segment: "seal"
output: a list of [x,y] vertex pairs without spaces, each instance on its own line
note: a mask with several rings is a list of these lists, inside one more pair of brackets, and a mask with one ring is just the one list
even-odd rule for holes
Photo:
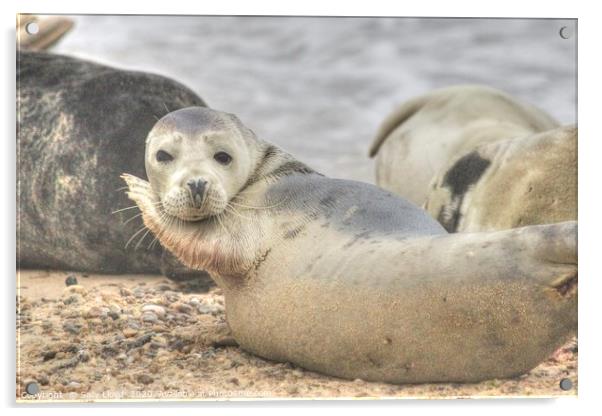
[[577,127],[566,126],[528,136],[502,140],[477,146],[473,150],[450,161],[433,181],[424,208],[450,232],[469,232],[501,230],[529,225],[554,223],[577,219]]
[[376,181],[378,185],[421,206],[428,197],[431,182],[451,160],[469,152],[479,145],[517,137],[524,137],[558,127],[558,123],[544,112],[526,103],[522,103],[503,92],[493,88],[479,85],[459,85],[440,89],[407,101],[389,115],[382,123],[370,147],[369,156],[376,157]]
[[152,246],[141,220],[125,195],[118,190],[124,186],[118,176],[126,169],[137,175],[145,175],[144,157],[135,153],[144,145],[148,133],[160,117],[177,108],[205,105],[204,101],[190,89],[168,78],[142,72],[126,71],[75,58],[48,53],[19,50],[17,61],[18,163],[17,167],[18,231],[17,259],[18,267],[77,271],[96,273],[163,273],[170,278],[203,277],[212,282],[208,276],[185,268],[157,244]]
[[158,121],[147,137],[145,157],[148,181],[128,174],[122,175],[128,186],[127,194],[141,209],[144,223],[177,258],[190,268],[207,270],[224,292],[228,324],[237,343],[251,353],[276,361],[291,362],[313,371],[344,378],[397,383],[441,382],[445,381],[466,382],[523,374],[544,360],[575,331],[577,322],[576,222],[571,222],[488,233],[449,234],[423,210],[405,200],[372,185],[322,176],[284,151],[258,138],[233,115],[197,106],[172,112]]

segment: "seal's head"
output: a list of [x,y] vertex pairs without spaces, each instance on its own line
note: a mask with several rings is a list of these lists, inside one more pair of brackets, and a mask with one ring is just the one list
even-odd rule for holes
[[244,186],[254,170],[258,154],[261,150],[253,132],[247,128],[233,115],[202,107],[190,107],[169,113],[157,122],[147,137],[145,159],[146,172],[153,190],[160,201],[165,213],[186,221],[197,221],[219,214],[224,211],[228,203]]

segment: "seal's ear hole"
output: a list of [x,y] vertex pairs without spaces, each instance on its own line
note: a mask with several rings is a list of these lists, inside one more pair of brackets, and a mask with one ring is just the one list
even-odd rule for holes
[[173,156],[166,152],[162,150],[159,150],[156,154],[156,160],[159,162],[168,162],[173,160],[174,159]]
[[228,153],[221,151],[219,152],[218,152],[214,155],[214,159],[219,163],[223,165],[227,165],[228,164],[232,161],[232,158]]

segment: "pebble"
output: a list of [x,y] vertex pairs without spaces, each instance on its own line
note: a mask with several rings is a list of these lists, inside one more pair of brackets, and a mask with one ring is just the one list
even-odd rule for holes
[[45,374],[41,374],[38,378],[38,381],[40,384],[45,386],[49,384],[49,378]]
[[137,377],[137,381],[143,384],[147,385],[153,383],[154,381],[153,377],[152,377],[147,374],[139,374]]
[[141,328],[139,324],[135,321],[132,320],[128,321],[128,327],[135,330],[139,330]]
[[87,290],[82,286],[77,284],[75,284],[65,288],[65,292],[68,293],[76,293],[84,295],[87,294]]
[[65,305],[69,305],[75,303],[79,303],[83,300],[80,294],[73,294],[64,299],[63,302]]
[[181,313],[177,313],[174,317],[176,321],[186,321],[190,319],[189,315]]
[[81,388],[82,384],[76,381],[69,381],[66,387],[70,389],[77,389]]
[[155,314],[157,316],[162,318],[165,316],[166,312],[165,308],[159,305],[153,304],[147,304],[142,307],[142,312],[151,312]]
[[110,310],[109,308],[103,307],[94,306],[87,310],[86,317],[90,318],[107,317]]
[[65,282],[66,286],[70,286],[77,285],[78,283],[77,279],[74,275],[70,275],[66,278]]
[[177,302],[173,304],[172,307],[178,311],[185,314],[191,314],[193,310],[193,307],[192,307],[188,304],[180,302]]
[[88,362],[90,359],[90,355],[87,351],[83,350],[79,352],[79,358],[81,362]]
[[127,348],[129,349],[142,347],[142,346],[151,341],[154,334],[152,333],[147,333],[137,338],[133,341],[128,342],[128,344]]
[[68,332],[72,334],[78,334],[81,332],[82,324],[68,321],[63,324],[63,329]]
[[203,304],[202,304],[197,307],[198,312],[202,314],[216,314],[218,311],[218,309],[214,306]]
[[155,324],[150,328],[155,332],[165,332],[169,330],[166,326],[159,324]]
[[136,329],[130,328],[125,328],[123,331],[123,335],[124,335],[128,338],[134,337],[133,336],[138,334],[138,332]]
[[126,288],[120,288],[120,295],[125,296],[131,296],[133,295],[132,291]]
[[147,322],[154,323],[158,321],[158,318],[156,314],[152,312],[144,312],[141,317],[141,319],[143,322]]

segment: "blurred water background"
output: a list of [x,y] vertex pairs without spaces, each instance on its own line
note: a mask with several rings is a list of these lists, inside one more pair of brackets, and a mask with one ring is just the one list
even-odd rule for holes
[[[72,55],[123,68],[153,72],[173,78],[193,89],[213,108],[234,113],[261,137],[282,147],[317,170],[330,176],[374,182],[373,163],[367,156],[367,149],[379,124],[385,116],[404,100],[435,88],[464,83],[479,83],[496,87],[545,110],[564,124],[576,123],[576,20],[362,18],[157,16],[77,16],[75,28],[54,48],[54,52]],[[568,27],[569,39],[563,39],[558,32],[563,25]]]

